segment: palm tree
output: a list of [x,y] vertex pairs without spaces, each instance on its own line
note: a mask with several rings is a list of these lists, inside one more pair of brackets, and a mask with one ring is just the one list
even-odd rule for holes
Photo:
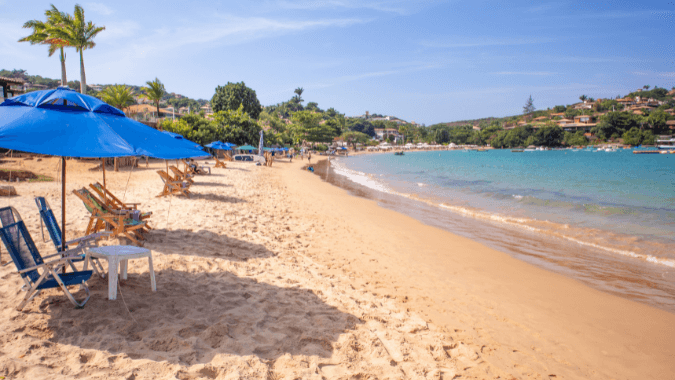
[[648,85],[646,85],[642,87],[646,90],[650,90],[648,89],[652,86]]
[[99,95],[103,101],[121,110],[122,110],[135,102],[132,89],[125,85],[116,85],[118,84],[106,87]]
[[48,21],[31,20],[26,22],[22,28],[29,28],[33,29],[32,34],[19,40],[19,42],[28,42],[32,45],[36,44],[49,45],[48,53],[50,58],[59,48],[60,52],[61,72],[62,76],[61,81],[63,86],[67,86],[67,80],[65,62],[66,56],[64,52],[64,47],[71,46],[68,41],[56,37],[54,31],[59,28],[63,27],[64,21],[69,17],[65,13],[61,12],[52,4],[50,9],[44,12]]
[[164,84],[156,77],[154,81],[147,81],[146,83],[148,87],[141,88],[144,92],[144,97],[154,102],[156,106],[157,110],[157,118],[159,118],[160,112],[159,104],[166,92]]
[[304,100],[301,97],[301,96],[304,91],[305,90],[301,87],[299,87],[294,90],[295,95],[296,94],[297,94],[296,98],[298,102],[302,102]]
[[578,98],[583,102],[584,102],[588,99],[586,95],[582,95]]
[[63,24],[61,28],[54,29],[54,36],[60,40],[68,42],[69,46],[75,47],[80,56],[80,70],[81,74],[80,87],[80,93],[86,94],[86,78],[83,57],[83,51],[87,49],[93,49],[96,45],[93,41],[97,34],[104,30],[106,27],[98,27],[90,21],[86,22],[83,8],[79,5],[75,5],[74,14],[63,20]]

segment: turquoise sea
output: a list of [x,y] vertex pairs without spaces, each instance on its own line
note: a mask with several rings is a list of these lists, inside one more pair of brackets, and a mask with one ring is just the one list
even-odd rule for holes
[[349,183],[352,190],[358,188],[361,194],[378,200],[383,205],[411,215],[425,222],[477,240],[539,266],[573,277],[603,290],[675,312],[675,155],[636,155],[630,150],[613,151],[558,150],[515,153],[508,150],[483,151],[453,151],[408,152],[403,156],[396,156],[392,153],[364,155],[332,160],[328,173],[333,182]]

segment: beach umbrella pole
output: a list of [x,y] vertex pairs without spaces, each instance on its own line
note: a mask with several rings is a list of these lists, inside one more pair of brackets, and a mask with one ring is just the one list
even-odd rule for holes
[[107,187],[106,186],[106,177],[105,162],[105,158],[101,158],[102,164],[103,183],[104,192],[103,197],[104,202],[106,202],[106,191]]
[[66,232],[66,206],[65,202],[66,194],[66,158],[61,156],[62,160],[62,180],[61,178],[62,186],[62,220],[61,224],[62,232],[62,240],[61,244],[62,252],[65,252]]

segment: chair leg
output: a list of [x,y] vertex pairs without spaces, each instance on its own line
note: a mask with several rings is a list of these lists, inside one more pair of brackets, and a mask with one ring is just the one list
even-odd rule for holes
[[64,292],[67,297],[75,306],[79,308],[83,308],[84,306],[90,298],[90,292],[84,280],[80,286],[80,287],[84,289],[87,295],[85,299],[81,302],[77,302],[74,297],[67,288],[58,275],[52,270],[52,275],[59,285]]
[[17,311],[21,311],[25,306],[28,303],[36,296],[42,291],[40,290],[36,290],[32,288],[27,291],[27,293],[23,300],[17,307]]

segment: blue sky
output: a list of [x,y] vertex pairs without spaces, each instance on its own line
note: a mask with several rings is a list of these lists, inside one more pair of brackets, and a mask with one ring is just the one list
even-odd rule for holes
[[[621,95],[647,84],[670,88],[675,85],[675,2],[625,1],[569,2],[515,2],[418,0],[414,2],[379,0],[162,1],[120,0],[113,2],[81,2],[87,19],[107,28],[97,37],[95,49],[84,51],[88,83],[124,83],[140,85],[158,76],[170,91],[196,98],[210,99],[217,85],[242,81],[255,90],[264,106],[290,99],[296,86],[305,88],[304,100],[318,102],[321,108],[333,107],[349,116],[363,114],[366,110],[428,124],[473,118],[519,114],[530,93],[538,109],[576,102],[581,93],[596,98]],[[60,10],[71,13],[75,2],[57,0],[24,2],[0,0],[0,68],[24,68],[31,74],[60,78],[58,57],[47,58],[46,48],[15,42],[29,32],[20,27],[27,19],[44,19],[43,11],[53,2]],[[79,63],[75,50],[68,52],[67,67],[69,80],[79,79]]]

